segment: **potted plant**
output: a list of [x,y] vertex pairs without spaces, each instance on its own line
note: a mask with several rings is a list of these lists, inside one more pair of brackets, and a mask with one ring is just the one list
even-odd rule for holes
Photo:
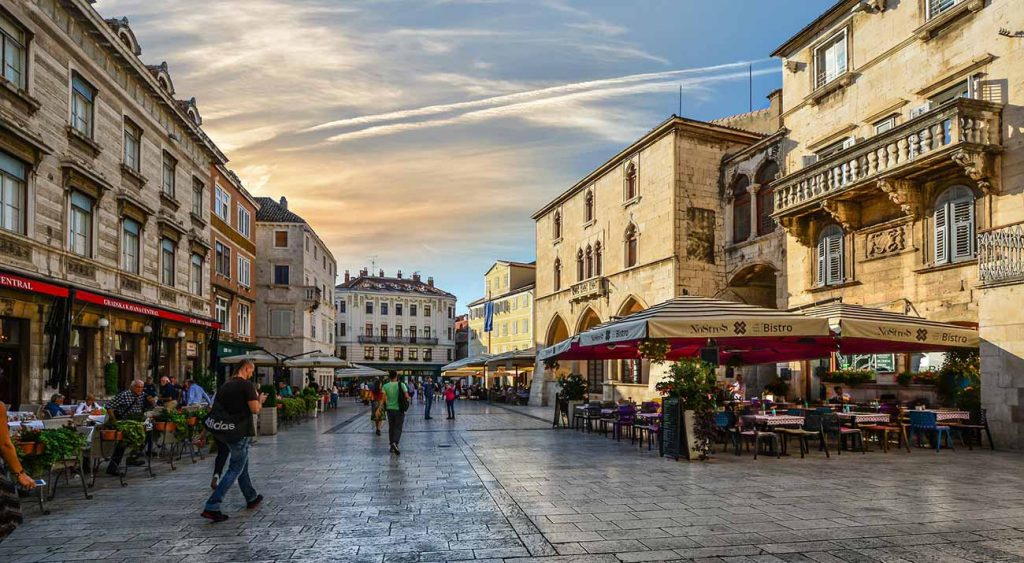
[[917,374],[908,371],[899,373],[896,377],[896,381],[898,385],[903,386],[908,386],[914,379]]
[[776,375],[765,387],[765,391],[773,395],[776,402],[784,401],[788,393],[790,385],[780,377]]
[[71,460],[78,460],[82,451],[86,447],[85,437],[72,428],[62,427],[53,429],[45,429],[40,434],[40,440],[45,446],[46,455],[49,463]]
[[111,361],[104,365],[104,387],[105,391],[108,396],[113,396],[118,393],[119,373],[119,365],[115,362]]
[[260,435],[274,435],[277,433],[278,413],[280,406],[277,401],[276,388],[270,384],[264,384],[260,389],[267,397],[261,408],[258,420],[259,431]]
[[559,377],[557,380],[560,386],[560,400],[565,403],[565,412],[567,412],[570,420],[572,419],[576,407],[587,401],[588,393],[587,382],[581,374],[577,373],[571,373]]
[[[668,376],[656,385],[656,390],[664,397],[662,405],[663,427],[662,437],[665,453],[683,453],[689,459],[707,459],[714,439],[713,418],[715,409],[716,381],[714,367],[698,359],[683,359],[672,364]],[[670,428],[678,429],[674,437],[667,435]]]
[[21,451],[25,455],[35,455],[43,453],[45,446],[40,440],[41,431],[28,428],[20,432],[19,437],[19,443]]
[[135,420],[120,420],[115,423],[115,428],[121,435],[125,445],[133,451],[140,451],[145,442],[145,429],[143,423]]
[[105,427],[100,429],[100,437],[102,441],[114,442],[123,440],[123,432],[119,430],[115,427]]

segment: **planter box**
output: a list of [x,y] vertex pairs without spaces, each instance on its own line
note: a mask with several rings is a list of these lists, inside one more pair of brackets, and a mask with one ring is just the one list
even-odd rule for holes
[[700,460],[700,451],[695,448],[696,438],[694,427],[695,411],[689,410],[682,411],[678,398],[665,398],[662,404],[662,424],[660,436],[662,443],[662,455],[672,457],[678,460],[681,457],[690,460]]
[[269,408],[261,408],[258,418],[259,435],[266,436],[276,435],[278,428],[278,411],[276,407],[271,407]]

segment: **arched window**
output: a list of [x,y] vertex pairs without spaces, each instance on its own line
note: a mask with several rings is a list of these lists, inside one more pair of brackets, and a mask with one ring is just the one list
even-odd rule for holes
[[750,184],[749,178],[745,175],[739,175],[735,179],[731,188],[731,192],[733,199],[733,233],[732,242],[737,243],[747,240],[750,237],[751,227],[750,219],[751,209],[750,195],[747,188]]
[[844,282],[844,233],[838,225],[833,224],[823,230],[819,238],[816,250],[817,254],[817,285],[821,286],[838,284]]
[[935,263],[940,264],[957,262],[973,258],[975,251],[975,198],[973,192],[965,186],[954,186],[943,192],[936,201],[934,212],[934,235]]
[[582,249],[579,249],[577,255],[577,282],[581,281],[585,279],[584,274],[584,254]]
[[638,195],[637,188],[637,178],[636,167],[631,161],[626,167],[625,174],[625,198],[627,201],[633,199]]
[[593,258],[593,251],[592,247],[588,245],[585,254],[585,272],[587,280],[593,276],[594,269]]
[[562,237],[562,226],[561,215],[559,211],[556,211],[554,215],[553,222],[553,230],[552,235],[553,239],[557,240]]
[[757,197],[757,231],[758,235],[763,235],[771,233],[775,230],[775,220],[770,216],[774,209],[774,202],[773,191],[768,185],[774,181],[779,171],[778,164],[773,160],[769,160],[762,165],[755,176],[755,181],[759,186]]
[[594,248],[594,273],[597,277],[602,275],[602,251],[601,242],[596,242]]
[[587,191],[585,198],[585,216],[584,218],[586,224],[594,220],[594,196],[593,191]]
[[638,259],[638,251],[637,230],[634,224],[630,224],[627,228],[625,234],[625,267],[628,268],[637,265]]
[[561,288],[561,264],[560,259],[556,259],[553,268],[553,291],[559,291]]

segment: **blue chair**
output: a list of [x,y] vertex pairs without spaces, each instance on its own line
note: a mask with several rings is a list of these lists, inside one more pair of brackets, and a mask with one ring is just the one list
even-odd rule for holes
[[941,426],[937,424],[937,415],[933,412],[911,410],[909,413],[911,435],[915,435],[920,436],[920,433],[924,433],[929,439],[933,439],[936,452],[939,452],[942,444],[942,437],[945,436],[950,449],[954,449],[950,426]]
[[791,408],[787,410],[787,414],[789,415],[796,416],[804,416],[805,411],[801,408]]
[[724,447],[723,452],[728,450],[730,443],[738,450],[738,435],[736,427],[736,417],[732,412],[723,411],[715,413],[714,420],[714,426],[716,431],[721,437]]

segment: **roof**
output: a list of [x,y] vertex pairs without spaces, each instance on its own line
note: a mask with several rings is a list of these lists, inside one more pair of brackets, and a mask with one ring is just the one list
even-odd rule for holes
[[835,4],[790,38],[772,53],[772,57],[787,57],[809,40],[811,36],[815,35],[823,30],[828,28],[836,17],[850,13],[848,9],[843,9],[848,5],[856,4],[858,0],[839,0]]
[[304,219],[289,210],[273,199],[268,197],[256,197],[255,199],[259,207],[256,214],[256,221],[264,222],[285,223],[307,223]]
[[423,282],[415,279],[369,276],[359,276],[337,285],[336,290],[346,290],[406,293],[455,298],[452,294]]
[[489,299],[485,297],[480,298],[467,304],[467,307],[472,307],[490,301],[496,301],[514,295],[533,290],[535,289],[535,283],[529,283],[499,295],[493,296]]

